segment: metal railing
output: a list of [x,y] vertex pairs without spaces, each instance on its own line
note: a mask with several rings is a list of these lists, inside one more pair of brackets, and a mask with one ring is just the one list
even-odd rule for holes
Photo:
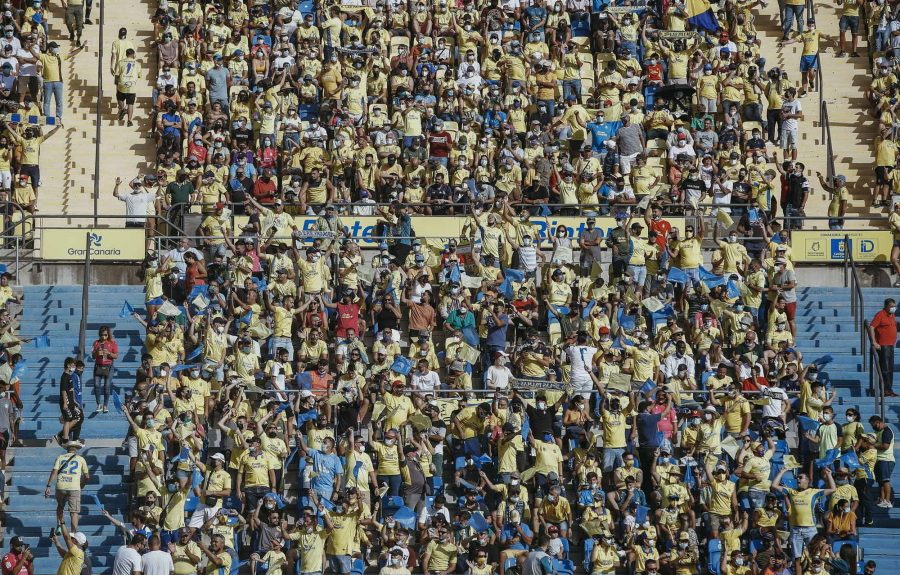
[[859,332],[860,350],[863,371],[869,374],[869,389],[876,402],[876,410],[883,419],[885,415],[884,378],[874,341],[869,331],[869,323],[865,317],[866,311],[864,295],[862,289],[862,285],[853,255],[849,236],[844,236],[844,265],[845,269],[844,286],[850,288],[851,313],[855,329]]

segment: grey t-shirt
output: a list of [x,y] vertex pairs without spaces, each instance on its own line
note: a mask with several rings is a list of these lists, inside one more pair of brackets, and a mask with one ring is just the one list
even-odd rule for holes
[[209,69],[206,74],[206,79],[212,102],[219,100],[228,101],[228,89],[227,80],[230,74],[228,69],[223,66],[219,68],[214,67]]
[[[785,269],[783,272],[775,274],[773,278],[774,284],[779,285],[790,283],[796,283],[796,275],[793,270]],[[782,291],[781,295],[786,303],[793,303],[797,301],[796,288]]]
[[642,152],[643,148],[640,137],[641,133],[641,128],[634,124],[620,128],[617,133],[619,148],[619,153],[624,156],[628,156]]

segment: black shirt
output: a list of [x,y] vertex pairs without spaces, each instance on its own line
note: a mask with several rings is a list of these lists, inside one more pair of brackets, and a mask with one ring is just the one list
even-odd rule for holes
[[548,405],[546,409],[541,410],[534,406],[527,405],[526,412],[529,418],[532,433],[534,437],[542,440],[544,433],[552,433],[552,427],[557,411],[557,407]]

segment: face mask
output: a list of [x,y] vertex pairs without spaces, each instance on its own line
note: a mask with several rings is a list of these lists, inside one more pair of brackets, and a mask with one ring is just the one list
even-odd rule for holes
[[540,401],[542,402],[538,402],[537,405],[538,409],[542,410],[546,409],[547,405],[546,402]]
[[831,415],[827,413],[823,413],[822,416],[823,421],[828,422],[831,420]]
[[735,565],[739,567],[744,565],[744,559],[741,557],[737,557],[734,562]]
[[891,306],[889,307],[888,308],[888,313],[890,314],[894,314],[896,311],[896,306]]

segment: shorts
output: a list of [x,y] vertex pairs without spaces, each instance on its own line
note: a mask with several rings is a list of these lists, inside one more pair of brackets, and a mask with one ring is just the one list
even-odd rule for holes
[[817,535],[818,531],[816,527],[812,526],[813,527],[792,527],[790,531],[790,541],[793,553],[793,559],[796,560],[801,558],[803,551],[813,538]]
[[788,321],[793,321],[796,316],[797,302],[785,303],[785,313]]
[[718,106],[716,98],[709,98],[699,97],[700,107],[703,112],[710,114],[716,114]]
[[633,277],[636,286],[643,287],[646,282],[647,274],[647,269],[645,265],[629,265],[628,270]]
[[858,35],[859,25],[859,16],[841,16],[839,20],[839,30],[842,32],[849,30],[853,35]]
[[890,185],[890,174],[893,169],[893,166],[877,166],[875,170],[876,184],[881,185]]
[[56,489],[55,496],[58,509],[62,509],[68,506],[69,513],[79,513],[81,506],[81,494],[80,490],[66,490]]
[[874,471],[875,478],[877,483],[890,483],[892,474],[896,463],[892,461],[876,461]]
[[818,66],[818,55],[807,55],[805,56],[801,56],[800,65],[800,72],[806,72],[812,70],[816,70]]
[[780,145],[783,150],[797,150],[798,134],[798,129],[786,129],[782,127],[780,135]]
[[83,412],[79,409],[61,409],[61,416],[65,422],[74,422],[83,419]]
[[139,453],[137,437],[131,436],[123,443],[125,443],[124,447],[127,447],[129,457],[133,458],[137,457]]
[[893,242],[893,247],[898,248],[900,248],[900,239],[895,239]]
[[39,165],[30,165],[22,164],[19,170],[19,174],[25,174],[29,176],[31,183],[32,187],[36,187],[40,185],[40,169]]
[[728,518],[727,516],[715,514],[716,513],[708,513],[707,524],[708,531],[720,531],[720,528],[723,521]]
[[132,106],[135,104],[136,98],[136,94],[132,93],[124,93],[117,90],[116,94],[116,98],[117,102],[125,102],[127,105]]
[[152,299],[145,302],[145,305],[161,306],[164,302],[164,301],[162,297],[158,297]]
[[351,572],[351,565],[352,563],[350,555],[327,555],[330,570],[334,573],[343,574],[347,574]]

